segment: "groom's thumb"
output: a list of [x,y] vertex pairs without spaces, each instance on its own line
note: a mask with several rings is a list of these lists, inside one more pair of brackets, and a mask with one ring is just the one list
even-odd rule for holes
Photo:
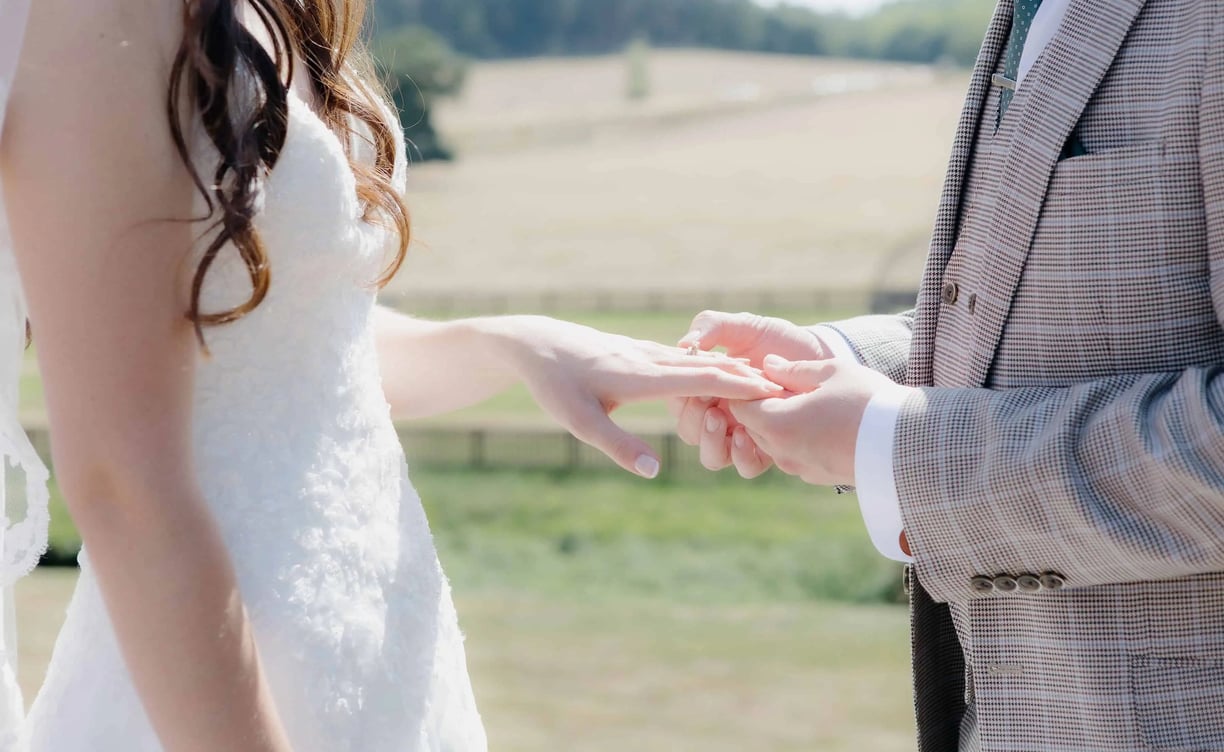
[[808,393],[818,388],[833,374],[834,366],[831,361],[789,361],[777,355],[770,355],[765,358],[763,371],[766,377],[790,391],[797,394]]

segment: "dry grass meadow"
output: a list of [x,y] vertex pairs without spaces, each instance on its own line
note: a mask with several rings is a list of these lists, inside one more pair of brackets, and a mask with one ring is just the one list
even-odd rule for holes
[[[958,72],[801,58],[681,51],[651,53],[652,98],[636,104],[624,100],[625,62],[621,57],[477,64],[463,100],[443,104],[437,120],[461,155],[456,163],[415,166],[409,178],[417,241],[391,291],[411,308],[413,294],[500,293],[526,290],[603,291],[915,287],[967,78]],[[509,544],[496,539],[501,523],[476,530],[472,551],[505,550],[507,572],[553,572],[549,587],[483,586],[487,562],[454,543],[443,507],[431,509],[445,564],[454,576],[473,672],[494,751],[535,752],[793,751],[900,752],[913,749],[906,615],[902,607],[786,598],[686,597],[681,562],[702,566],[723,550],[697,535],[667,544],[687,557],[634,562],[643,568],[676,566],[663,593],[592,595],[570,569],[543,566],[528,522]],[[17,587],[22,638],[21,683],[30,696],[38,686],[76,572],[43,569]],[[776,514],[771,529],[809,534],[788,510],[822,508],[809,489],[787,486],[771,495],[723,500],[730,515]],[[631,314],[584,320],[639,336],[679,337],[686,317]],[[852,505],[836,512],[839,527],[805,521],[822,535],[842,536],[859,555],[871,555]],[[465,416],[488,421],[520,417],[533,408],[517,391]],[[705,493],[663,489],[651,504],[674,504],[674,514],[701,516]],[[484,493],[475,508],[502,498],[462,475],[435,481],[459,500]],[[652,556],[650,525],[659,515],[644,505],[626,550]],[[605,534],[619,541],[624,518],[606,511],[634,487],[604,489]],[[41,393],[32,362],[23,387],[23,412],[41,416]],[[759,550],[812,569],[826,566],[764,538]],[[543,497],[548,478],[523,479],[523,498]],[[811,547],[831,560],[841,549],[818,540]]]
[[966,77],[918,68],[725,53],[655,52],[652,63],[657,100],[637,105],[622,100],[624,64],[618,57],[584,61],[527,61],[476,66],[465,99],[444,105],[438,120],[461,152],[458,163],[417,166],[409,178],[418,241],[394,289],[401,292],[448,291],[776,288],[889,286],[916,289]]

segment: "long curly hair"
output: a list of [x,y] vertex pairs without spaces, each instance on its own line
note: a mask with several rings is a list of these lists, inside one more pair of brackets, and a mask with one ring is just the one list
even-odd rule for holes
[[[396,274],[406,255],[410,236],[409,211],[392,182],[398,142],[383,113],[392,111],[361,39],[366,9],[364,0],[246,0],[273,41],[268,51],[240,21],[235,0],[184,0],[184,34],[173,63],[168,89],[167,110],[173,141],[196,186],[207,202],[210,240],[193,275],[188,317],[203,348],[205,327],[233,322],[256,308],[265,298],[272,280],[266,250],[253,224],[258,209],[261,180],[275,167],[287,136],[288,94],[299,58],[309,75],[323,121],[340,137],[356,180],[358,196],[365,208],[364,219],[399,233],[398,251],[374,284],[383,286]],[[253,287],[247,302],[224,311],[201,311],[200,299],[205,277],[218,255],[230,244],[241,255]],[[184,132],[196,116],[220,157],[215,173],[205,180],[192,160]],[[369,141],[375,158],[370,165],[357,161],[351,152],[355,138]]]

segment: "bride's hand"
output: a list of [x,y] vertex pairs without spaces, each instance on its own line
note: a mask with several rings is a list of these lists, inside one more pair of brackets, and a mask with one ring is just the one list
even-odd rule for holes
[[688,354],[686,350],[599,331],[588,327],[547,318],[530,316],[507,318],[505,331],[512,365],[540,406],[576,437],[602,451],[623,468],[649,479],[657,476],[660,466],[657,454],[646,442],[624,431],[610,419],[610,412],[627,402],[674,399],[698,395],[721,399],[754,400],[777,395],[783,390],[746,362],[714,353]]

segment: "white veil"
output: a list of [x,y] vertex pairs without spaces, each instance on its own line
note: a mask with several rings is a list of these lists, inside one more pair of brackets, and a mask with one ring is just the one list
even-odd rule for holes
[[[48,514],[48,471],[31,445],[19,420],[18,405],[26,326],[25,303],[16,267],[3,199],[3,188],[0,184],[0,480],[0,594],[3,606],[3,629],[0,633],[0,752],[19,750],[23,745],[24,702],[16,679],[17,649],[13,593],[13,584],[33,569],[47,546]],[[0,0],[0,136],[3,132],[8,95],[15,76],[30,0]]]

